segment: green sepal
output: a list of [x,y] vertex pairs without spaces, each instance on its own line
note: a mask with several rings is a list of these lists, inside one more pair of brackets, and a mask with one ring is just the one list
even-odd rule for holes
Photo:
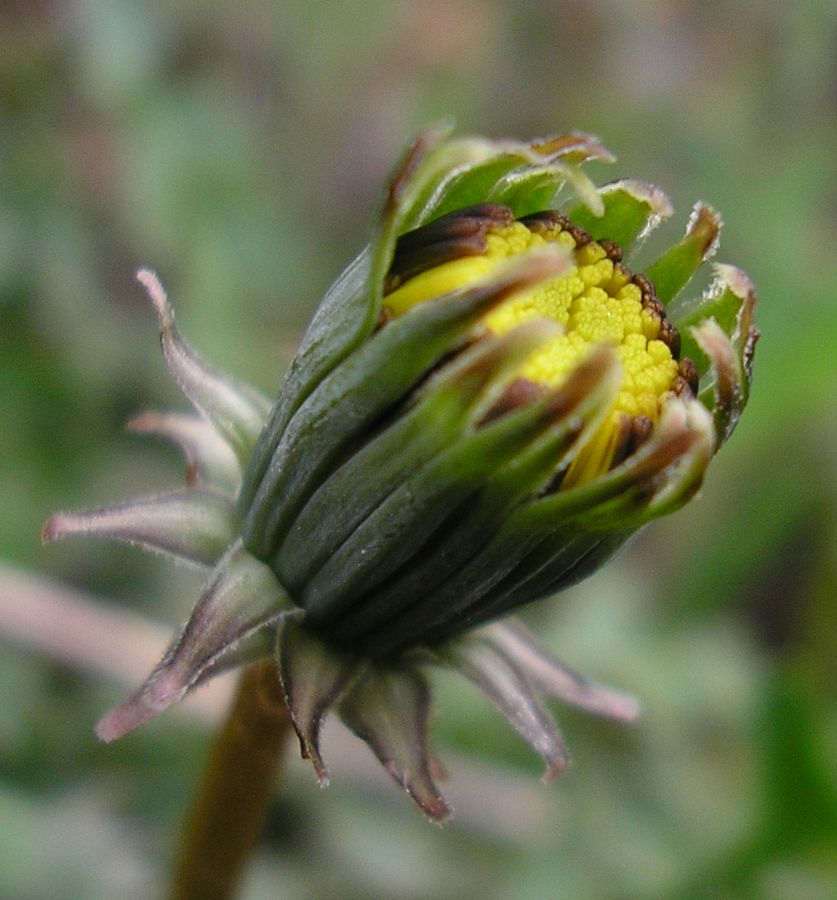
[[317,309],[287,374],[267,422],[256,443],[244,473],[239,503],[242,514],[246,513],[265,474],[276,446],[291,417],[324,377],[369,335],[376,325],[380,310],[373,305],[369,284],[370,251],[368,246],[344,271],[327,292]]
[[654,285],[657,298],[664,304],[669,303],[691,279],[702,262],[713,254],[716,250],[722,222],[719,214],[707,205],[699,202],[695,205],[683,239],[668,250],[645,271]]
[[550,197],[554,195],[556,181],[575,181],[595,205],[598,201],[598,194],[576,165],[561,159],[583,160],[588,158],[609,159],[607,152],[589,136],[574,134],[528,143],[511,140],[491,140],[475,137],[444,141],[449,130],[442,129],[425,133],[410,147],[390,182],[377,235],[372,243],[371,285],[379,309],[385,276],[391,264],[397,237],[455,210],[482,203],[492,196],[503,179],[515,169],[521,174],[532,168],[540,178],[549,166],[564,174],[559,178],[552,174]]
[[302,611],[298,610],[283,617],[277,624],[275,640],[275,658],[286,706],[299,740],[301,757],[311,761],[321,788],[327,786],[329,779],[328,769],[320,753],[319,740],[321,724],[327,712],[349,688],[362,671],[363,663],[326,645],[301,625]]
[[716,264],[715,280],[706,293],[696,301],[682,305],[674,314],[674,320],[680,330],[682,353],[692,359],[700,376],[698,396],[702,403],[713,413],[719,446],[731,435],[749,398],[754,352],[759,333],[754,323],[756,293],[752,280],[741,270],[728,264]]
[[253,387],[222,375],[204,362],[184,341],[175,322],[174,311],[156,274],[146,269],[140,269],[136,275],[153,305],[158,318],[161,347],[169,373],[199,414],[211,424],[217,435],[233,452],[242,467],[250,457],[270,410],[269,400]]
[[318,625],[325,625],[366,591],[380,583],[405,563],[438,528],[444,524],[458,506],[470,498],[492,473],[505,464],[550,424],[544,408],[544,400],[536,402],[500,418],[462,439],[432,460],[400,486],[348,539],[304,588],[300,600],[310,619]]
[[697,489],[714,447],[712,428],[706,412],[694,399],[689,405],[674,400],[662,418],[654,437],[621,465],[595,481],[526,503],[510,516],[486,545],[451,577],[449,581],[363,639],[368,652],[390,653],[419,639],[435,640],[498,615],[519,605],[547,596],[582,579],[608,560],[642,524],[683,504]]
[[[531,535],[526,541],[511,541],[500,537],[499,531],[468,563],[471,574],[465,589],[444,586],[417,600],[410,608],[384,622],[364,638],[363,646],[367,651],[385,655],[396,653],[403,647],[419,641],[432,644],[451,636],[463,629],[450,626],[452,622],[468,621],[482,610],[486,599],[508,584],[509,579],[520,578],[517,574],[539,549],[542,536]],[[497,565],[497,553],[502,553],[503,564],[501,568]],[[563,553],[572,553],[573,546],[563,546]]]
[[711,373],[711,361],[692,332],[707,320],[712,319],[729,338],[733,346],[738,365],[744,403],[749,395],[749,383],[752,366],[753,347],[757,333],[752,321],[755,302],[755,288],[746,274],[738,268],[724,264],[717,264],[715,268],[715,279],[709,290],[695,302],[688,304],[674,314],[673,319],[681,333],[682,354],[692,359],[701,377],[701,395],[714,383],[714,377]]
[[367,669],[339,704],[338,711],[343,723],[369,746],[389,773],[431,821],[441,822],[450,816],[450,810],[433,781],[427,735],[430,703],[430,690],[426,680],[417,667],[374,665]]
[[564,184],[568,184],[585,207],[595,215],[600,215],[604,210],[601,197],[594,183],[576,166],[563,162],[557,162],[535,166],[525,166],[510,172],[502,178],[488,196],[491,202],[501,203],[512,208],[518,217],[551,208],[554,204],[556,193]]
[[[453,632],[453,621],[477,622],[502,613],[507,598],[511,607],[541,597],[575,581],[606,560],[641,524],[685,501],[695,489],[712,453],[712,434],[707,415],[695,400],[689,408],[677,400],[662,418],[656,436],[620,466],[596,481],[530,501],[517,509],[483,547],[444,583],[427,593],[422,599],[364,637],[363,647],[369,652],[390,653],[423,635],[434,638]],[[536,577],[543,572],[543,581],[530,581]]]
[[581,163],[593,159],[610,163],[615,159],[597,139],[587,134],[575,132],[528,142],[502,140],[468,139],[478,141],[485,156],[484,161],[452,167],[450,175],[404,222],[406,231],[458,209],[487,202],[494,195],[505,178],[514,180],[530,169],[537,170],[537,177],[541,178],[545,167],[552,164],[565,175],[553,177],[541,195],[540,202],[545,203],[535,210],[529,209],[527,200],[521,196],[521,208],[510,202],[517,216],[547,208],[560,182],[584,177],[576,174]]
[[534,320],[500,337],[486,336],[435,375],[420,389],[414,405],[351,457],[316,491],[302,510],[281,546],[274,567],[283,583],[291,590],[298,588],[321,567],[358,525],[400,484],[440,451],[450,446],[477,423],[496,397],[501,383],[534,350],[557,333],[557,328],[545,320]]
[[526,559],[505,579],[483,597],[476,606],[447,621],[429,637],[438,640],[445,631],[458,632],[495,619],[531,602],[551,596],[579,582],[595,572],[624,547],[636,531],[600,534],[572,528],[557,534]]
[[561,271],[568,265],[566,253],[537,253],[511,263],[485,282],[417,306],[388,324],[337,367],[318,386],[287,424],[246,516],[242,532],[245,546],[260,559],[271,559],[300,508],[326,476],[339,450],[403,398],[441,357],[461,345],[487,311],[511,295]]
[[608,239],[618,244],[624,251],[628,251],[636,241],[645,237],[662,219],[670,217],[672,213],[671,202],[662,190],[652,185],[637,181],[626,179],[603,185],[599,190],[604,209],[601,216],[595,216],[585,204],[579,204],[569,214],[570,220],[587,231],[594,240]]
[[682,354],[691,358],[701,376],[707,375],[711,366],[709,358],[700,347],[691,332],[696,327],[708,319],[714,319],[724,333],[731,337],[741,330],[739,322],[743,307],[749,292],[737,284],[735,277],[731,280],[728,273],[733,267],[725,266],[715,266],[716,276],[714,283],[706,293],[695,302],[672,312],[672,319],[681,333],[681,348]]
[[422,553],[401,572],[353,607],[331,629],[338,638],[350,642],[411,606],[449,578],[490,540],[509,514],[521,503],[545,485],[558,469],[566,467],[584,441],[584,436],[595,432],[610,407],[610,402],[618,389],[620,369],[612,354],[604,347],[578,368],[563,387],[552,395],[556,418],[547,430],[506,464],[491,475],[479,493],[435,540],[422,549]]
[[[590,482],[540,498],[522,508],[508,520],[505,527],[508,535],[545,534],[565,526],[571,518],[585,528],[604,531],[622,531],[637,527],[647,521],[644,511],[657,492],[665,492],[665,477],[696,447],[703,448],[707,458],[702,463],[704,469],[711,454],[713,434],[706,412],[694,400],[687,404],[674,399],[664,411],[652,437],[624,462],[604,475]],[[606,506],[613,501],[617,501],[617,507]]]
[[322,299],[287,374],[267,425],[257,442],[244,477],[239,504],[244,513],[252,503],[276,446],[293,414],[326,375],[373,332],[380,318],[384,279],[392,260],[398,236],[456,209],[484,202],[499,181],[513,169],[563,159],[576,164],[587,159],[613,160],[606,150],[591,136],[575,132],[529,143],[475,138],[445,140],[451,129],[441,128],[422,135],[405,154],[390,183],[377,232],[373,240],[345,270]]
[[121,704],[105,716],[96,727],[100,740],[109,742],[134,729],[182,698],[188,691],[238,659],[237,650],[241,646],[247,659],[254,650],[252,639],[261,644],[263,630],[287,612],[291,605],[288,597],[269,568],[244,551],[236,540],[217,564],[197,604],[193,609],[186,624],[141,686]]
[[274,450],[293,414],[322,380],[372,333],[380,318],[384,278],[391,264],[398,236],[439,215],[437,207],[449,196],[457,198],[450,207],[456,210],[469,204],[458,202],[458,193],[451,194],[451,183],[467,181],[472,174],[475,190],[483,180],[487,187],[518,161],[502,157],[492,142],[477,138],[443,141],[449,129],[427,132],[411,147],[392,178],[376,236],[332,285],[320,303],[287,374],[267,424],[258,441],[246,471],[240,495],[243,511],[250,506],[269,465]]
[[563,775],[569,766],[569,755],[560,732],[552,717],[543,706],[527,672],[517,665],[515,659],[485,633],[466,636],[437,649],[434,654],[439,660],[464,676],[483,692],[518,732],[542,758],[547,767],[542,780],[548,783]]
[[[374,305],[380,310],[384,287],[384,280],[392,262],[397,238],[438,216],[438,208],[451,193],[452,186],[480,167],[502,155],[493,142],[480,138],[467,138],[445,141],[449,128],[426,132],[409,148],[390,182],[383,207],[378,231],[372,242],[370,281]],[[460,208],[466,204],[458,204],[452,208]]]
[[421,594],[411,597],[409,606],[380,621],[373,629],[363,635],[359,645],[363,652],[373,656],[384,656],[398,648],[412,643],[415,635],[426,631],[429,624],[448,618],[460,609],[473,605],[512,570],[537,543],[538,536],[517,534],[509,538],[500,530],[490,537],[477,552],[441,583]]
[[570,570],[595,549],[601,539],[599,535],[580,527],[572,516],[562,527],[541,535],[529,551],[507,575],[482,596],[473,609],[462,608],[459,613],[465,621],[485,621],[492,618],[509,603],[509,595],[531,599],[545,597],[556,578]]
[[[381,609],[381,620],[369,633],[364,635],[361,645],[366,652],[373,654],[386,653],[409,643],[414,635],[424,633],[430,624],[446,620],[458,612],[473,606],[516,568],[521,561],[538,546],[544,537],[552,533],[556,527],[553,522],[545,523],[543,528],[509,528],[509,522],[515,523],[522,512],[541,501],[534,500],[519,506],[509,514],[503,516],[499,529],[484,534],[477,548],[447,572],[444,580],[430,585],[423,591],[401,598],[386,617]],[[446,531],[443,537],[446,542],[455,547],[456,533],[455,522],[450,534]],[[585,428],[579,435],[579,448],[591,434],[591,428]],[[562,461],[556,459],[556,466]],[[583,501],[578,507],[584,508]]]
[[202,566],[213,566],[237,535],[238,520],[232,498],[209,490],[186,488],[167,493],[91,510],[53,515],[45,524],[42,531],[42,541],[47,542],[71,535],[91,535],[119,540],[171,556],[179,560]]
[[436,199],[437,205],[424,208],[421,220],[421,225],[458,210],[487,202],[498,183],[510,172],[519,167],[523,158],[518,154],[507,153],[458,174],[443,196]]
[[[519,536],[512,540],[499,532],[470,563],[471,577],[467,583],[468,589],[449,589],[429,595],[398,616],[391,618],[365,637],[362,646],[367,652],[388,655],[414,643],[434,643],[499,616],[505,611],[549,595],[581,578],[570,579],[569,574],[579,569],[604,541],[611,541],[612,535],[605,536],[576,527],[571,519],[564,527],[547,534]],[[618,548],[614,548],[597,559],[600,566]],[[504,565],[497,578],[497,557],[501,552]]]

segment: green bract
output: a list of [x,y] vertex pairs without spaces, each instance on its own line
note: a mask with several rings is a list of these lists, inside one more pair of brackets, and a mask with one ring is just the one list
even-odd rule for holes
[[[672,208],[659,188],[628,179],[596,187],[580,169],[585,160],[612,161],[598,141],[578,133],[527,143],[430,135],[412,147],[390,185],[375,236],[326,293],[272,407],[258,392],[211,371],[182,342],[160,282],[148,271],[139,275],[158,311],[165,362],[198,416],[145,414],[133,427],[163,434],[182,445],[190,464],[190,484],[178,491],[86,513],[57,514],[45,525],[45,539],[90,532],[139,543],[211,569],[205,589],[183,630],[141,688],[100,723],[99,736],[108,741],[133,729],[217,672],[273,653],[302,749],[323,782],[328,776],[317,745],[321,717],[332,707],[368,744],[429,817],[440,820],[449,813],[429,774],[426,732],[429,692],[423,669],[431,663],[456,669],[479,686],[544,758],[549,776],[559,776],[568,762],[561,738],[540,697],[549,695],[597,714],[630,720],[636,713],[634,701],[581,679],[548,654],[518,624],[492,622],[522,604],[550,595],[592,573],[649,520],[677,508],[697,492],[712,454],[732,431],[747,401],[755,340],[753,286],[739,269],[716,264],[711,288],[693,301],[679,295],[717,245],[720,217],[698,203],[681,240],[638,275],[626,267],[633,250]],[[561,345],[575,360],[564,375],[543,384],[531,375],[534,357]],[[638,343],[670,374],[651,394],[634,352]],[[611,339],[613,328],[631,331],[630,350]],[[540,314],[557,296],[567,301],[555,317]],[[564,214],[554,212],[565,189]]]

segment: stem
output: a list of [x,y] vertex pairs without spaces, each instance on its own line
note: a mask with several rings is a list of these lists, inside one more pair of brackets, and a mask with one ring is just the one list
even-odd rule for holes
[[245,670],[227,720],[211,749],[207,764],[192,807],[187,815],[174,869],[170,900],[225,900],[234,896],[252,849],[261,831],[280,767],[282,745],[290,730],[290,719],[284,704],[275,663],[267,659]]

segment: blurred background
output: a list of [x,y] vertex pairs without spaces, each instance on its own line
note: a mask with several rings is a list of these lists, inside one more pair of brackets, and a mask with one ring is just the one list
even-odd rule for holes
[[701,499],[646,531],[618,560],[585,584],[527,614],[557,652],[577,669],[639,695],[646,713],[634,728],[617,727],[558,710],[575,764],[567,778],[546,788],[536,759],[480,696],[452,678],[435,678],[440,703],[433,731],[458,816],[443,831],[427,825],[372,765],[365,750],[337,726],[325,735],[333,786],[322,793],[294,752],[245,885],[245,898],[767,898],[829,898],[837,892],[837,601],[835,351],[837,336],[837,6],[832,2],[497,0],[213,0],[7,0],[0,8],[0,417],[0,898],[149,898],[162,893],[172,846],[224,699],[224,684],[109,748],[96,744],[94,722],[148,667],[198,594],[200,575],[123,547],[76,540],[41,548],[39,530],[49,513],[165,489],[181,480],[184,466],[170,447],[123,431],[123,422],[142,408],[185,407],[161,364],[154,316],[132,276],[139,264],[155,268],[171,292],[184,336],[214,364],[273,393],[320,294],[369,234],[386,176],[407,140],[430,123],[452,118],[459,131],[524,138],[577,128],[600,134],[620,162],[587,170],[599,181],[625,175],[660,183],[677,209],[664,237],[679,237],[695,198],[713,203],[726,218],[719,259],[743,266],[759,285],[761,329],[754,394],[740,428],[714,464]]

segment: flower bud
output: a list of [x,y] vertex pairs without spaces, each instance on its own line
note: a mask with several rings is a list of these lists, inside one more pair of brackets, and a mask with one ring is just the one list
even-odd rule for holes
[[[46,539],[87,532],[129,540],[212,568],[205,590],[186,626],[142,687],[100,723],[99,736],[109,741],[142,723],[214,673],[273,652],[302,750],[324,783],[328,773],[317,748],[320,720],[331,707],[364,739],[428,816],[439,820],[449,813],[432,780],[425,744],[429,692],[422,668],[429,660],[456,669],[480,687],[545,760],[549,778],[565,770],[568,754],[540,697],[545,694],[596,713],[629,720],[637,711],[630,699],[586,682],[555,660],[516,624],[488,624],[525,604],[556,593],[593,573],[644,524],[681,506],[698,491],[713,453],[731,434],[748,398],[755,341],[753,286],[739,269],[716,264],[713,284],[699,299],[683,300],[680,294],[717,247],[721,218],[706,204],[697,204],[681,240],[639,272],[632,263],[644,237],[673,211],[659,188],[628,179],[595,187],[580,167],[586,160],[613,160],[596,139],[576,133],[528,143],[425,136],[410,150],[389,187],[376,235],[324,297],[272,407],[256,391],[209,370],[182,341],[164,292],[153,274],[139,274],[158,312],[166,363],[199,417],[144,415],[140,426],[176,440],[188,452],[190,485],[184,490],[90,512],[54,516],[45,527]],[[563,186],[573,197],[559,212],[555,195]]]

